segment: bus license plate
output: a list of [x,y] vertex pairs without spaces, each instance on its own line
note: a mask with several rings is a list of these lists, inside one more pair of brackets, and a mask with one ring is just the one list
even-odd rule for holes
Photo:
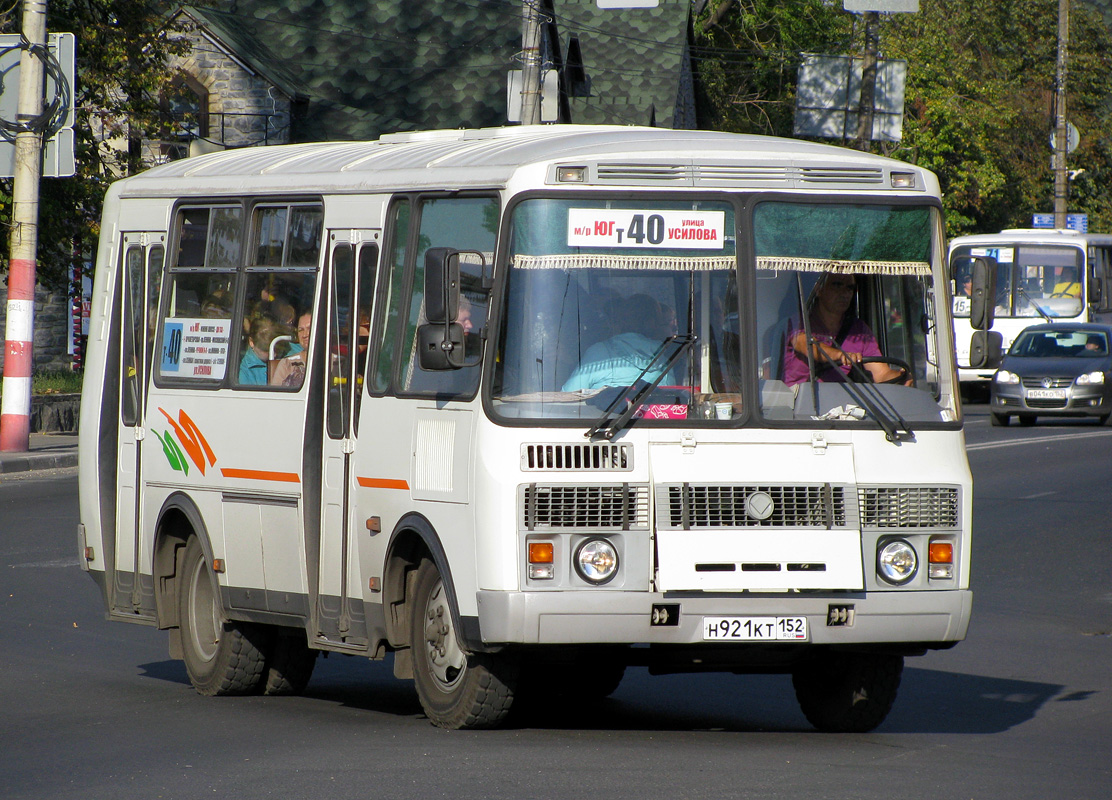
[[1027,397],[1033,399],[1064,399],[1066,396],[1066,389],[1027,389]]
[[703,639],[717,641],[806,641],[808,638],[807,617],[703,617]]

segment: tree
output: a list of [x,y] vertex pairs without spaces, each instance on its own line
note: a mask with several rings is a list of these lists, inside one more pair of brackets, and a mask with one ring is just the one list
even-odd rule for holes
[[[1057,41],[1057,3],[1052,0],[993,0],[989,2],[958,2],[954,0],[921,0],[919,14],[897,14],[884,19],[880,44],[886,56],[909,61],[903,141],[889,153],[937,172],[945,197],[949,235],[1030,226],[1032,212],[1053,210],[1053,178],[1049,138],[1054,123]],[[1112,144],[1107,135],[1112,87],[1112,31],[1090,7],[1072,4],[1067,112],[1081,133],[1081,147],[1068,158],[1072,169],[1085,169],[1073,183],[1070,210],[1090,213],[1090,230],[1112,230],[1112,205],[1108,198],[1112,175]]]
[[841,53],[850,46],[853,17],[841,11],[841,3],[832,4],[823,0],[711,0],[695,20],[692,54],[699,85],[701,113],[700,126],[717,130],[787,136],[792,134],[798,68],[804,53]]
[[[184,41],[167,35],[165,14],[169,7],[158,0],[49,0],[47,26],[50,32],[71,31],[77,34],[75,104],[75,154],[78,173],[72,178],[44,178],[40,184],[39,236],[37,276],[40,283],[54,290],[66,286],[68,268],[75,258],[95,251],[103,195],[110,181],[141,169],[138,143],[144,138],[160,138],[165,123],[159,100],[170,87],[174,77],[167,66],[169,56],[185,48]],[[11,219],[11,179],[0,180],[0,225],[6,231]],[[0,262],[6,274],[8,263],[8,235],[0,235]],[[18,15],[0,19],[0,27],[6,32],[18,31]]]

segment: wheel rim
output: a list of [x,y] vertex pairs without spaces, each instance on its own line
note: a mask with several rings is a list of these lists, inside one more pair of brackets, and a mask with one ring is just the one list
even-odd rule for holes
[[462,679],[466,665],[466,655],[460,647],[454,632],[451,613],[445,594],[443,582],[439,579],[430,593],[425,609],[424,622],[425,652],[430,669],[430,673],[438,688],[446,693],[451,691]]
[[215,657],[219,640],[219,624],[216,617],[216,610],[211,583],[203,560],[199,558],[190,577],[187,610],[189,621],[190,640],[194,650],[204,661],[210,661]]

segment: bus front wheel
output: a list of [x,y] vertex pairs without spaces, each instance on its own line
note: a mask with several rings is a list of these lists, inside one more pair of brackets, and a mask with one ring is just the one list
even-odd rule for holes
[[460,644],[443,580],[432,561],[423,560],[416,572],[410,621],[410,637],[415,685],[421,704],[431,723],[446,729],[489,728],[501,722],[510,711],[517,679],[516,663],[507,656],[466,652]]
[[896,698],[903,668],[903,658],[899,655],[855,653],[831,653],[801,665],[793,674],[793,684],[801,710],[815,728],[823,732],[849,732],[860,733],[873,730],[886,718]]
[[252,693],[260,686],[265,667],[264,644],[265,634],[262,628],[234,622],[224,623],[219,616],[215,593],[216,585],[197,537],[192,537],[187,544],[182,561],[182,576],[179,586],[179,619],[183,658],[191,683],[200,694],[211,696]]

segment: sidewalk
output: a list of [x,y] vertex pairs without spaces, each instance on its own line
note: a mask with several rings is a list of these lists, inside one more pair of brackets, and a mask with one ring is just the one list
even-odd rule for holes
[[0,475],[37,470],[51,469],[77,466],[77,433],[31,433],[29,439],[29,450],[25,452],[0,452]]

